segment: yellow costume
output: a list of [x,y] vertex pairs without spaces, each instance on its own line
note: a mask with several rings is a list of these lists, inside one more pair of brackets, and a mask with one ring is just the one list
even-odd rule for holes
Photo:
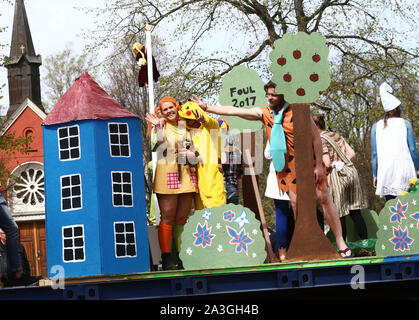
[[186,127],[190,132],[195,149],[199,152],[201,160],[197,165],[198,185],[198,193],[195,197],[195,209],[199,210],[222,205],[226,203],[226,193],[224,185],[223,175],[220,169],[223,167],[218,162],[220,150],[219,145],[219,125],[216,119],[209,116],[196,104],[192,102],[188,102],[182,106],[178,112],[179,116],[185,119],[196,119],[192,112],[197,111],[204,115],[206,122],[198,128]]
[[177,127],[167,123],[164,132],[166,143],[164,143],[156,149],[158,157],[155,174],[153,190],[155,194],[175,194],[193,192],[197,192],[197,179],[196,172],[191,172],[190,166],[180,165],[181,170],[180,181],[179,177],[177,156],[178,142],[184,140],[185,136],[185,130],[181,130]]

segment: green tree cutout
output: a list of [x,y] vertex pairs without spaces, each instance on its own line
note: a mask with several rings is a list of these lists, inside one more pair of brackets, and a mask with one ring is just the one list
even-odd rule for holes
[[410,192],[405,195],[400,196],[387,202],[379,215],[379,220],[376,245],[375,250],[377,256],[391,256],[411,254],[419,254],[419,192]]
[[[266,101],[264,89],[264,83],[256,71],[242,66],[235,66],[228,74],[223,77],[222,84],[222,89],[219,96],[219,101],[221,105],[229,105],[240,108],[249,108],[266,105]],[[241,130],[245,129],[252,130],[257,130],[261,128],[261,123],[258,121],[250,121],[237,117],[230,117],[226,116],[224,117],[228,122],[231,129],[237,129]]]
[[283,94],[286,101],[290,103],[308,103],[315,102],[319,97],[319,92],[325,90],[329,87],[330,83],[328,56],[329,50],[326,44],[326,38],[315,32],[308,34],[304,32],[299,32],[296,34],[285,34],[283,38],[279,39],[274,42],[274,49],[270,54],[270,58],[272,63],[270,68],[273,74],[272,81],[277,84],[277,94]]
[[260,222],[256,218],[254,213],[249,209],[240,205],[226,204],[221,206],[203,209],[195,212],[189,219],[182,234],[182,240],[180,253],[180,257],[183,262],[185,269],[202,269],[238,266],[255,265],[261,264],[266,260],[265,241],[260,226]]

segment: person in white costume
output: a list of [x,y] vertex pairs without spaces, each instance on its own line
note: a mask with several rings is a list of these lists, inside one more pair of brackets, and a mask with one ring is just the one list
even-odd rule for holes
[[265,194],[265,196],[274,200],[276,217],[276,235],[278,246],[279,259],[282,261],[285,259],[285,254],[290,241],[288,234],[288,221],[291,213],[290,206],[290,200],[287,194],[280,190],[279,190],[277,181],[276,172],[273,165],[272,158],[270,152],[270,145],[268,140],[264,152],[265,159],[271,160],[270,165],[270,170],[267,179]]
[[409,179],[419,176],[419,158],[412,126],[410,122],[401,117],[401,103],[397,98],[392,95],[393,90],[385,81],[380,87],[380,92],[381,100],[385,113],[384,117],[372,126],[371,137],[373,180],[374,187],[376,188],[376,196],[385,197],[387,201],[400,195],[401,191],[406,191],[409,187]]

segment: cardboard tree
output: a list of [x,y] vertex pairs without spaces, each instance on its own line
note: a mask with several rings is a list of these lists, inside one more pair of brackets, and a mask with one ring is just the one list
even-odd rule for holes
[[394,199],[387,201],[384,208],[380,211],[376,245],[375,250],[377,256],[390,256],[412,254],[419,254],[419,180],[409,187],[409,192]]
[[311,103],[317,100],[320,92],[327,89],[330,83],[328,56],[329,50],[325,43],[326,41],[325,37],[317,33],[308,34],[304,32],[299,32],[296,34],[285,34],[282,38],[275,41],[274,45],[274,49],[270,54],[270,58],[272,62],[271,69],[273,76],[272,81],[277,84],[277,88],[288,103]]
[[327,89],[330,83],[328,56],[329,51],[324,37],[316,33],[307,34],[301,31],[296,34],[288,34],[274,42],[274,50],[269,54],[272,63],[270,68],[273,74],[272,81],[277,84],[276,93],[283,94],[286,102],[293,105],[293,117],[295,145],[295,161],[297,192],[297,208],[296,219],[293,237],[287,253],[287,260],[311,260],[340,258],[336,250],[320,228],[316,218],[316,201],[314,177],[313,152],[310,112],[310,104],[318,99],[320,91]]
[[260,222],[255,218],[255,214],[251,210],[240,205],[227,204],[217,207],[209,208],[197,211],[189,219],[182,234],[182,241],[180,253],[180,257],[183,263],[185,269],[201,269],[244,266],[262,264],[266,258],[265,243],[260,226]]
[[[236,66],[226,75],[222,78],[222,89],[219,96],[219,101],[221,105],[227,105],[239,108],[250,108],[267,105],[264,88],[264,83],[256,71],[242,66]],[[230,134],[234,135],[240,133],[241,149],[243,156],[243,160],[248,167],[253,163],[251,158],[263,153],[262,146],[262,135],[256,135],[256,131],[261,130],[263,124],[258,121],[250,121],[237,117],[223,116],[228,121],[230,129]],[[248,208],[254,211],[266,230],[262,211],[260,204],[261,201],[258,189],[255,192],[255,182],[257,178],[254,172],[249,174],[245,173],[242,180],[243,204]],[[255,161],[256,171],[262,170],[262,161]],[[266,238],[268,251],[270,241]],[[248,150],[250,158],[245,157]],[[270,254],[273,260],[273,253]],[[265,235],[268,232],[264,230]]]
[[[236,66],[222,79],[222,89],[219,96],[219,100],[220,104],[242,108],[252,108],[258,106],[262,106],[266,105],[266,101],[264,87],[264,83],[260,78],[257,72],[242,66]],[[224,117],[228,122],[231,129],[237,129],[241,131],[246,130],[254,131],[260,129],[262,125],[259,121],[250,121],[237,117],[232,117],[226,116]]]

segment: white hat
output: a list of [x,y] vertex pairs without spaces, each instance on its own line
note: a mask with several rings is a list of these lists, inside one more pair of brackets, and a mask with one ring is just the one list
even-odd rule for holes
[[388,112],[398,107],[401,103],[398,99],[391,94],[392,92],[393,94],[393,89],[385,82],[383,83],[382,83],[380,87],[380,91],[381,101],[385,112]]

